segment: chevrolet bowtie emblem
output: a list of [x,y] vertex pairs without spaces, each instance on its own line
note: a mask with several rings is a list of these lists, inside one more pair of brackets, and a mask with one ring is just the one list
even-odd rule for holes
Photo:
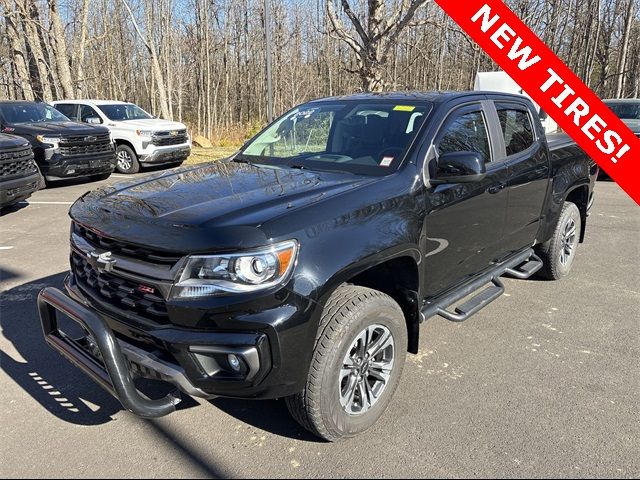
[[94,251],[87,253],[88,259],[92,266],[100,271],[111,272],[116,262],[116,259],[112,258],[112,254],[110,251],[106,252],[100,254]]

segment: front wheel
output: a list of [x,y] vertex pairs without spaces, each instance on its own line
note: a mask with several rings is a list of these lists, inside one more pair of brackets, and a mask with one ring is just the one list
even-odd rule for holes
[[125,174],[131,174],[139,172],[140,168],[140,164],[136,155],[132,148],[126,145],[122,144],[117,146],[116,153],[117,161],[116,168],[118,172]]
[[539,273],[541,277],[552,280],[557,280],[569,274],[574,261],[578,244],[580,240],[582,228],[582,224],[580,212],[577,206],[573,203],[569,202],[565,202],[561,211],[556,228],[551,238],[537,249],[537,253],[543,262],[543,267]]
[[334,292],[324,309],[310,370],[304,391],[285,400],[293,417],[306,429],[325,440],[334,441],[355,436],[369,429],[385,411],[398,385],[404,365],[407,348],[407,329],[401,308],[391,297],[379,291],[357,286],[343,285]]

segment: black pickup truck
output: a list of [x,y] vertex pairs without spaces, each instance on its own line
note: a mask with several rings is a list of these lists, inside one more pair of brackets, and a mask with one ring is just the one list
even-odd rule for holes
[[0,133],[0,209],[8,207],[18,202],[27,198],[38,189],[41,183],[41,177],[37,167],[34,161],[34,156],[30,144],[23,138]]
[[[560,278],[568,274],[584,235],[598,167],[566,137],[554,138],[550,149],[534,105],[515,94],[458,93],[365,94],[314,101],[295,108],[266,128],[229,160],[157,174],[138,181],[100,188],[79,198],[71,208],[71,272],[65,282],[67,293],[48,287],[39,294],[38,305],[46,341],[119,399],[125,408],[146,418],[169,414],[180,400],[176,391],[153,401],[136,389],[137,376],[162,380],[196,397],[285,398],[292,415],[308,430],[330,441],[355,435],[369,428],[385,410],[397,386],[407,352],[418,353],[419,325],[434,314],[460,323],[503,294],[502,276]],[[67,335],[58,318],[83,327],[78,336]]]
[[108,178],[113,171],[116,163],[115,148],[109,130],[105,127],[73,122],[49,105],[41,102],[15,101],[0,101],[0,132],[21,136],[30,142],[38,165],[46,181],[77,177],[89,177],[96,180]]

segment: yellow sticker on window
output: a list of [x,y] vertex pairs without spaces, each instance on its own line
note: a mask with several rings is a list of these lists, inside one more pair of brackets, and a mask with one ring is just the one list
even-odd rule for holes
[[414,111],[416,107],[415,106],[405,105],[396,105],[393,110],[396,111],[401,111],[410,112]]

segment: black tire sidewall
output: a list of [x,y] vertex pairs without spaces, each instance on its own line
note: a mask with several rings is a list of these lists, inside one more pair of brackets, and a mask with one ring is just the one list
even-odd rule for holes
[[[340,335],[340,340],[330,352],[322,374],[320,406],[326,429],[339,438],[352,437],[367,430],[377,421],[387,408],[397,387],[403,371],[407,348],[407,331],[401,311],[377,300],[359,310],[354,319]],[[388,328],[393,336],[395,346],[394,357],[394,365],[389,382],[377,403],[366,413],[359,415],[350,415],[346,413],[340,403],[339,376],[343,360],[348,350],[359,334],[367,327],[376,324],[382,325]]]
[[116,151],[116,158],[120,151],[126,151],[131,157],[131,167],[127,170],[122,169],[119,164],[117,157],[116,159],[116,171],[120,173],[129,174],[138,173],[140,169],[140,165],[137,156],[131,147],[127,145],[122,144],[117,146]]

